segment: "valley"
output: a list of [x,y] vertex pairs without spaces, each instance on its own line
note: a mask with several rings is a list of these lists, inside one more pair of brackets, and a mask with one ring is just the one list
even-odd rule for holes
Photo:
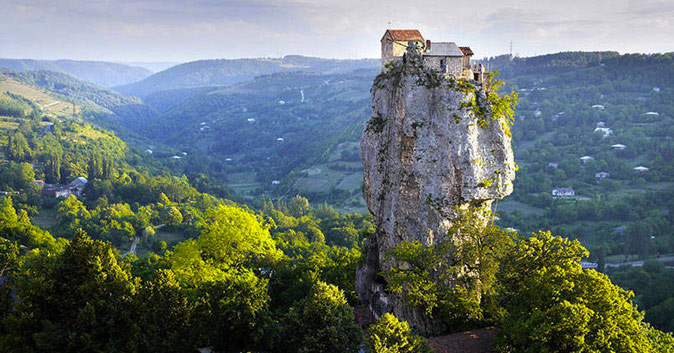
[[[63,245],[41,232],[71,238],[73,229],[81,226],[93,237],[111,242],[122,254],[141,258],[162,252],[198,236],[211,206],[234,203],[262,211],[276,223],[275,237],[298,236],[301,242],[322,239],[331,246],[357,247],[372,227],[362,195],[363,171],[359,141],[371,114],[370,87],[379,70],[379,60],[331,60],[297,57],[274,60],[205,61],[178,65],[134,83],[109,89],[59,72],[3,70],[0,80],[0,152],[4,191],[15,196],[14,208],[26,211],[33,223],[26,244],[57,249]],[[639,277],[658,282],[669,262],[674,250],[674,141],[674,75],[672,55],[619,55],[610,52],[562,53],[530,58],[494,57],[481,62],[498,70],[506,85],[500,90],[520,95],[512,132],[517,173],[513,194],[494,204],[495,224],[526,236],[543,228],[580,242],[591,251],[584,261],[607,267],[606,274],[637,293],[636,301],[646,312],[646,318],[659,328],[673,327],[667,315],[674,312],[665,295],[654,299]],[[33,178],[63,187],[80,175],[91,180],[81,201],[46,198],[32,185]],[[554,190],[573,190],[570,195],[554,196]],[[324,248],[320,256],[334,256]],[[303,208],[315,210],[309,218]],[[616,267],[626,261],[635,266]],[[356,266],[353,258],[344,266]]]

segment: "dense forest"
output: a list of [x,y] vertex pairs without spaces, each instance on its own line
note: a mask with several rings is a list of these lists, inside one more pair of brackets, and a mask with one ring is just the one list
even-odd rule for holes
[[[365,329],[353,320],[360,308],[354,280],[364,240],[376,231],[360,200],[362,169],[356,144],[368,115],[367,91],[377,71],[357,67],[354,72],[327,61],[323,73],[285,72],[262,76],[231,86],[181,87],[149,94],[144,101],[51,72],[3,73],[15,81],[82,108],[77,116],[57,115],[18,90],[0,93],[0,350],[10,352],[190,352],[205,347],[221,352],[430,352],[427,340],[393,315],[385,315]],[[476,245],[456,248],[449,244],[402,243],[389,254],[389,261],[405,261],[409,267],[383,274],[390,291],[402,292],[407,302],[446,324],[448,333],[497,326],[496,349],[506,352],[674,352],[674,304],[671,263],[658,261],[674,251],[671,136],[674,131],[670,73],[652,73],[673,63],[671,56],[621,56],[614,53],[569,53],[526,59],[500,57],[490,59],[508,83],[504,90],[520,93],[513,134],[519,170],[513,195],[498,203],[488,228],[478,227],[468,213],[455,226]],[[594,261],[601,265],[650,258],[640,267],[613,267],[601,272],[581,268],[580,261]],[[66,188],[80,177],[87,181],[81,194],[55,197],[44,190]],[[460,275],[465,265],[478,263],[479,285]],[[550,192],[557,187],[574,187],[574,198],[555,199]],[[600,121],[613,133],[594,132]],[[632,171],[637,164],[649,167],[647,174]],[[616,143],[628,146],[623,151],[610,148]],[[580,156],[593,157],[584,164]]]

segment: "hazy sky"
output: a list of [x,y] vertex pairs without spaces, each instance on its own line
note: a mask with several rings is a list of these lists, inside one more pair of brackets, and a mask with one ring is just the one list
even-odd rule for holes
[[374,0],[127,0],[0,0],[0,58],[79,59],[117,61],[186,61],[209,58],[272,57],[293,54],[340,58],[379,57],[379,40],[386,27],[399,28],[418,28],[426,38],[471,46],[478,57],[507,53],[512,40],[515,53],[525,56],[571,50],[616,50],[622,52],[674,52],[674,0],[486,0],[478,1],[432,0],[382,1]]

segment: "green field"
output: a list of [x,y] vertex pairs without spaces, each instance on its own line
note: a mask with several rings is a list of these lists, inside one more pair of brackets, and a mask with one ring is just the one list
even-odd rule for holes
[[506,201],[500,201],[493,206],[495,213],[500,214],[511,213],[515,211],[520,211],[524,215],[539,215],[544,212],[542,209],[522,203],[517,201],[508,200]]
[[[62,102],[43,91],[12,79],[4,75],[0,74],[0,92],[11,92],[20,95],[33,101],[48,115],[55,116],[72,116],[72,103],[66,102]],[[76,110],[81,111],[81,107],[78,106]]]

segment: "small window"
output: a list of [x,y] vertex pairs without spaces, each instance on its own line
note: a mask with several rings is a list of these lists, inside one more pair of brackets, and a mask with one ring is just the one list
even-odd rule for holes
[[443,61],[441,58],[440,63],[441,66],[444,65],[444,59]]

